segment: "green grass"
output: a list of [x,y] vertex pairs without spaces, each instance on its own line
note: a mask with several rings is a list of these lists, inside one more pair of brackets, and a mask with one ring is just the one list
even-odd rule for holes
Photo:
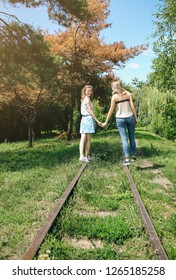
[[[131,166],[130,168],[136,184],[137,185],[145,205],[153,221],[155,227],[159,235],[161,241],[168,255],[169,259],[176,259],[176,223],[175,225],[176,218],[175,214],[176,206],[176,178],[175,174],[176,166],[175,156],[176,152],[176,144],[170,141],[164,139],[149,132],[139,129],[136,134],[142,154],[141,161],[145,159],[153,163],[153,168],[146,168],[142,169],[139,167]],[[155,178],[159,178],[161,180],[160,183],[155,183],[151,180]],[[171,184],[165,184],[164,178],[167,178]],[[159,172],[157,175],[156,171]]]
[[32,149],[27,148],[27,144],[25,142],[0,144],[0,180],[1,184],[0,193],[1,200],[0,207],[0,220],[1,226],[0,235],[1,259],[18,259],[22,256],[32,240],[32,239],[46,219],[49,213],[54,206],[56,201],[63,192],[79,168],[79,164],[77,160],[78,147],[77,143],[70,143],[68,146],[66,142],[61,142],[57,138],[45,140],[37,141]]
[[[156,259],[155,254],[151,248],[140,217],[138,209],[133,200],[128,181],[121,165],[122,156],[120,140],[118,136],[118,131],[105,131],[92,137],[91,151],[94,158],[83,173],[68,203],[56,221],[54,226],[47,236],[35,258],[41,258],[44,253],[44,258],[55,259]],[[78,140],[67,142],[54,137],[37,140],[31,150],[25,142],[11,143],[4,143],[0,145],[0,181],[1,185],[0,192],[0,221],[1,225],[0,232],[0,243],[1,259],[20,259],[55,205],[56,201],[61,195],[80,167],[78,147]],[[175,211],[176,201],[176,181],[175,174],[176,166],[175,157],[176,147],[174,143],[165,140],[145,130],[137,129],[136,135],[142,154],[135,163],[129,167],[147,209],[148,210],[166,251],[170,259],[176,259],[176,237],[175,233],[176,221]],[[69,239],[77,238],[91,241],[100,239],[104,248],[85,249],[75,247],[68,242],[61,240],[65,235]],[[151,181],[158,176],[152,170],[159,170],[163,176],[170,180],[173,186],[163,186]],[[153,168],[141,169],[140,164],[146,159],[154,164]],[[101,212],[113,213],[113,216],[99,216]]]

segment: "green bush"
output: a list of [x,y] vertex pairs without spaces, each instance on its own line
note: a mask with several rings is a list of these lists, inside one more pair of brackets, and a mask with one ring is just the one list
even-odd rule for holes
[[176,138],[176,129],[175,125],[176,121],[176,99],[175,92],[167,92],[159,91],[157,88],[149,86],[144,86],[146,87],[141,88],[141,92],[138,94],[141,96],[139,108],[139,113],[140,125],[144,125],[144,126],[148,125],[152,130],[154,132],[160,135],[165,137],[170,140],[175,140]]

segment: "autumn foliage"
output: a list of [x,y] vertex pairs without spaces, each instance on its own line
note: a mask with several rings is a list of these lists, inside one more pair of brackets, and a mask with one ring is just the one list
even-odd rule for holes
[[[51,90],[47,82],[54,80],[57,86],[54,91],[62,98],[62,104],[67,108],[68,116],[68,139],[70,139],[73,128],[73,112],[75,108],[80,113],[80,96],[81,88],[87,83],[93,83],[106,75],[113,75],[113,71],[114,67],[119,68],[124,67],[126,62],[130,59],[140,54],[147,46],[143,46],[126,47],[124,42],[120,40],[108,45],[101,36],[101,31],[111,26],[107,21],[109,14],[109,8],[110,0],[91,0],[83,1],[73,0],[72,4],[78,5],[81,12],[78,14],[73,5],[68,6],[68,1],[60,0],[43,1],[31,0],[4,0],[7,2],[14,3],[21,3],[29,7],[44,4],[48,5],[48,10],[50,17],[58,23],[63,22],[65,26],[65,30],[51,35],[45,32],[43,42],[42,35],[37,34],[31,29],[25,25],[17,24],[9,25],[1,24],[2,38],[4,31],[8,39],[3,42],[1,59],[4,60],[3,65],[4,69],[2,74],[1,85],[6,87],[6,91],[11,93],[18,100],[19,108],[30,126],[34,121],[37,112],[36,109],[43,100],[47,100]],[[14,49],[8,57],[8,49]],[[48,43],[50,45],[51,53],[49,49]]]
[[[45,39],[50,43],[52,52],[56,55],[63,57],[63,63],[62,74],[60,74],[70,88],[70,106],[73,107],[80,102],[80,90],[79,93],[74,89],[78,89],[86,83],[92,80],[95,75],[102,75],[106,73],[112,73],[114,67],[123,67],[128,60],[141,53],[145,48],[145,46],[138,46],[127,48],[123,42],[115,42],[112,44],[106,44],[100,35],[102,30],[111,26],[106,21],[109,15],[109,11],[108,9],[110,1],[92,0],[87,0],[88,15],[85,17],[84,21],[79,21],[74,17],[71,25],[64,31],[54,35],[46,34]],[[71,134],[72,129],[70,126],[69,133]],[[69,118],[73,118],[71,114]],[[76,107],[79,109],[79,105]]]

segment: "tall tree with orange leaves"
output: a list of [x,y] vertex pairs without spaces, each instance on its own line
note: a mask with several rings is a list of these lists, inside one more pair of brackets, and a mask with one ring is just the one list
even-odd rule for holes
[[[127,48],[123,42],[115,42],[112,44],[106,44],[100,36],[100,31],[111,26],[106,21],[109,15],[109,9],[110,0],[87,0],[87,8],[88,12],[83,21],[81,21],[76,18],[72,17],[72,23],[66,30],[55,35],[46,35],[45,38],[50,42],[52,50],[55,54],[57,54],[63,58],[63,68],[62,79],[67,85],[67,89],[70,88],[69,97],[69,116],[70,120],[68,128],[68,139],[72,138],[71,137],[73,121],[73,109],[77,104],[78,111],[80,106],[80,89],[85,83],[90,82],[93,76],[98,75],[100,76],[105,73],[111,73],[114,66],[123,67],[128,60],[141,53],[145,48],[145,46],[138,46]],[[58,20],[56,16],[54,20]]]
[[79,20],[83,20],[84,18],[87,14],[87,0],[70,0],[72,1],[66,0],[1,0],[5,3],[9,3],[13,5],[20,4],[24,5],[25,7],[29,8],[33,7],[33,8],[45,5],[48,9],[48,14],[51,19],[57,19],[58,23],[67,26],[71,23],[73,16],[75,19],[75,17],[79,19]]
[[[33,32],[31,26],[21,23],[16,16],[0,11],[0,34],[1,44],[0,49],[1,53],[0,56],[1,74],[0,72],[1,80],[0,85],[1,89],[1,93],[6,93],[6,99],[15,98],[15,102],[18,103],[18,108],[28,124],[29,130],[29,146],[32,146],[34,132],[33,129],[33,125],[36,118],[36,112],[44,96],[46,100],[47,93],[46,89],[51,79],[51,74],[55,67],[48,64],[50,55],[48,50],[49,58],[44,57],[44,44],[42,49],[41,47],[42,43],[36,47],[39,42],[39,36]],[[58,23],[68,26],[71,24],[73,18],[83,19],[86,13],[86,8],[87,4],[86,0],[73,0],[69,2],[66,0],[50,0],[46,1],[40,0],[3,0],[4,3],[17,4],[22,4],[29,8],[32,7],[38,7],[45,4],[48,8],[48,13],[50,18],[55,18],[55,13],[57,10],[57,19]],[[32,40],[36,38],[36,43]],[[45,62],[46,64],[44,69],[43,65]],[[11,24],[11,20],[15,21]],[[23,48],[23,45],[28,48]],[[25,52],[30,50],[30,53]],[[12,51],[10,53],[10,47]]]

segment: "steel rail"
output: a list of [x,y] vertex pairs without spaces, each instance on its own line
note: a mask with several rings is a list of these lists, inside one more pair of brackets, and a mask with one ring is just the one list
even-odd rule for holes
[[[66,190],[59,199],[49,216],[29,247],[23,257],[22,260],[32,260],[35,255],[36,254],[39,247],[43,241],[45,237],[45,236],[48,232],[53,224],[55,220],[65,203],[79,179],[82,173],[86,167],[88,163],[84,163],[68,186]],[[148,213],[144,205],[140,195],[131,175],[129,168],[125,165],[124,169],[126,173],[134,199],[139,208],[140,213],[147,233],[151,244],[155,251],[157,256],[162,260],[168,260],[167,254],[166,253],[162,245],[155,229]]]
[[130,172],[127,166],[124,166],[124,169],[128,178],[130,185],[131,190],[135,201],[139,208],[140,213],[147,233],[149,237],[150,242],[160,260],[168,260],[168,257],[161,243],[153,224],[147,211],[144,205],[140,195],[136,186],[134,182]]
[[68,186],[66,190],[62,195],[56,204],[54,208],[50,214],[48,218],[42,227],[39,231],[37,235],[27,250],[22,259],[23,260],[32,260],[36,253],[39,247],[43,241],[46,235],[53,224],[55,220],[62,208],[69,196],[73,188],[74,188],[78,181],[82,173],[86,167],[88,163],[84,163],[79,170],[73,179]]

